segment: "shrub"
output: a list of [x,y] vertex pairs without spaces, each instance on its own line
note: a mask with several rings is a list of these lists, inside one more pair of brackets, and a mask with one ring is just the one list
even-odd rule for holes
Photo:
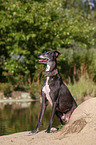
[[[63,56],[59,63],[61,70],[62,76],[64,72],[65,77],[71,76],[71,80],[74,77],[78,78],[81,72],[82,66],[85,67],[90,74],[92,73],[94,79],[96,78],[95,71],[92,70],[92,67],[88,67],[90,54],[88,50],[96,45],[96,41],[94,38],[96,31],[96,26],[92,22],[92,18],[90,13],[84,12],[84,9],[79,8],[79,4],[76,0],[78,7],[77,8],[73,1],[69,5],[67,1],[59,0],[54,0],[50,1],[46,0],[42,1],[38,0],[34,1],[27,0],[21,1],[23,0],[11,0],[4,1],[6,0],[0,0],[0,22],[1,20],[0,27],[0,52],[1,50],[0,56],[4,57],[4,61],[2,64],[2,70],[1,75],[3,74],[6,78],[12,82],[9,74],[12,74],[12,80],[16,84],[22,80],[24,84],[28,83],[32,83],[33,80],[38,80],[36,73],[38,74],[41,67],[41,65],[38,65],[37,58],[37,54],[51,48],[51,50],[59,50]],[[94,65],[95,61],[89,63]],[[1,70],[1,65],[0,68]]]

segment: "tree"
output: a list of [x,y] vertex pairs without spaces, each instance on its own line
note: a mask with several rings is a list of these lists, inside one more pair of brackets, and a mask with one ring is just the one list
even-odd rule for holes
[[[92,22],[92,18],[90,12],[86,13],[84,10],[82,1],[75,0],[71,1],[71,4],[64,0],[58,0],[46,1],[48,0],[40,1],[41,0],[35,1],[25,0],[23,1],[19,0],[5,1],[1,0],[0,5],[0,33],[1,38],[0,41],[0,47],[2,51],[1,56],[4,55],[5,59],[3,70],[3,74],[11,81],[15,83],[21,81],[23,75],[23,82],[27,82],[30,77],[30,82],[32,82],[33,78],[37,78],[37,75],[40,70],[41,66],[42,65],[38,65],[37,58],[37,54],[50,48],[53,50],[58,50],[63,53],[61,54],[67,59],[63,60],[62,58],[62,63],[66,63],[66,67],[68,67],[67,73],[69,70],[71,64],[72,70],[69,74],[74,75],[73,71],[75,65],[81,67],[81,63],[77,64],[73,61],[73,57],[78,59],[78,52],[82,50],[85,52],[95,46],[96,42],[94,38],[94,34],[96,33],[96,27]],[[67,57],[68,53],[73,56],[68,58]],[[70,54],[71,51],[74,55]],[[79,56],[79,59],[83,58]],[[61,62],[61,60],[58,61]],[[64,71],[61,72],[64,73]],[[10,78],[11,75],[11,80]]]

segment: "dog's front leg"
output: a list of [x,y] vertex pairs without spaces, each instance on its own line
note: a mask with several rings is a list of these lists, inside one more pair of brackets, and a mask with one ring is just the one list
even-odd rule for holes
[[41,124],[42,119],[46,108],[48,104],[48,102],[45,97],[45,95],[46,94],[42,93],[42,104],[40,113],[38,121],[35,129],[30,132],[30,133],[34,133],[38,132],[39,127]]
[[50,133],[51,128],[53,124],[53,120],[56,109],[56,107],[57,103],[55,101],[53,104],[52,110],[51,117],[48,128],[46,131],[48,133]]

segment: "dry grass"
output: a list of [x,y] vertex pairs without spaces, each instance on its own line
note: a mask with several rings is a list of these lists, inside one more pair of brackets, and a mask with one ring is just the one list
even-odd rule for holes
[[74,81],[74,84],[71,83],[67,85],[69,89],[74,97],[74,99],[75,97],[78,104],[82,103],[85,99],[85,97],[96,97],[96,84],[91,80],[87,74],[86,74],[82,76],[81,76],[80,80],[78,82]]

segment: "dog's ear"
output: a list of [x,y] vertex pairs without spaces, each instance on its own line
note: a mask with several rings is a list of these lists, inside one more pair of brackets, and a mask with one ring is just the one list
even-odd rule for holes
[[57,51],[54,51],[54,53],[56,57],[56,58],[60,55],[62,54]]

